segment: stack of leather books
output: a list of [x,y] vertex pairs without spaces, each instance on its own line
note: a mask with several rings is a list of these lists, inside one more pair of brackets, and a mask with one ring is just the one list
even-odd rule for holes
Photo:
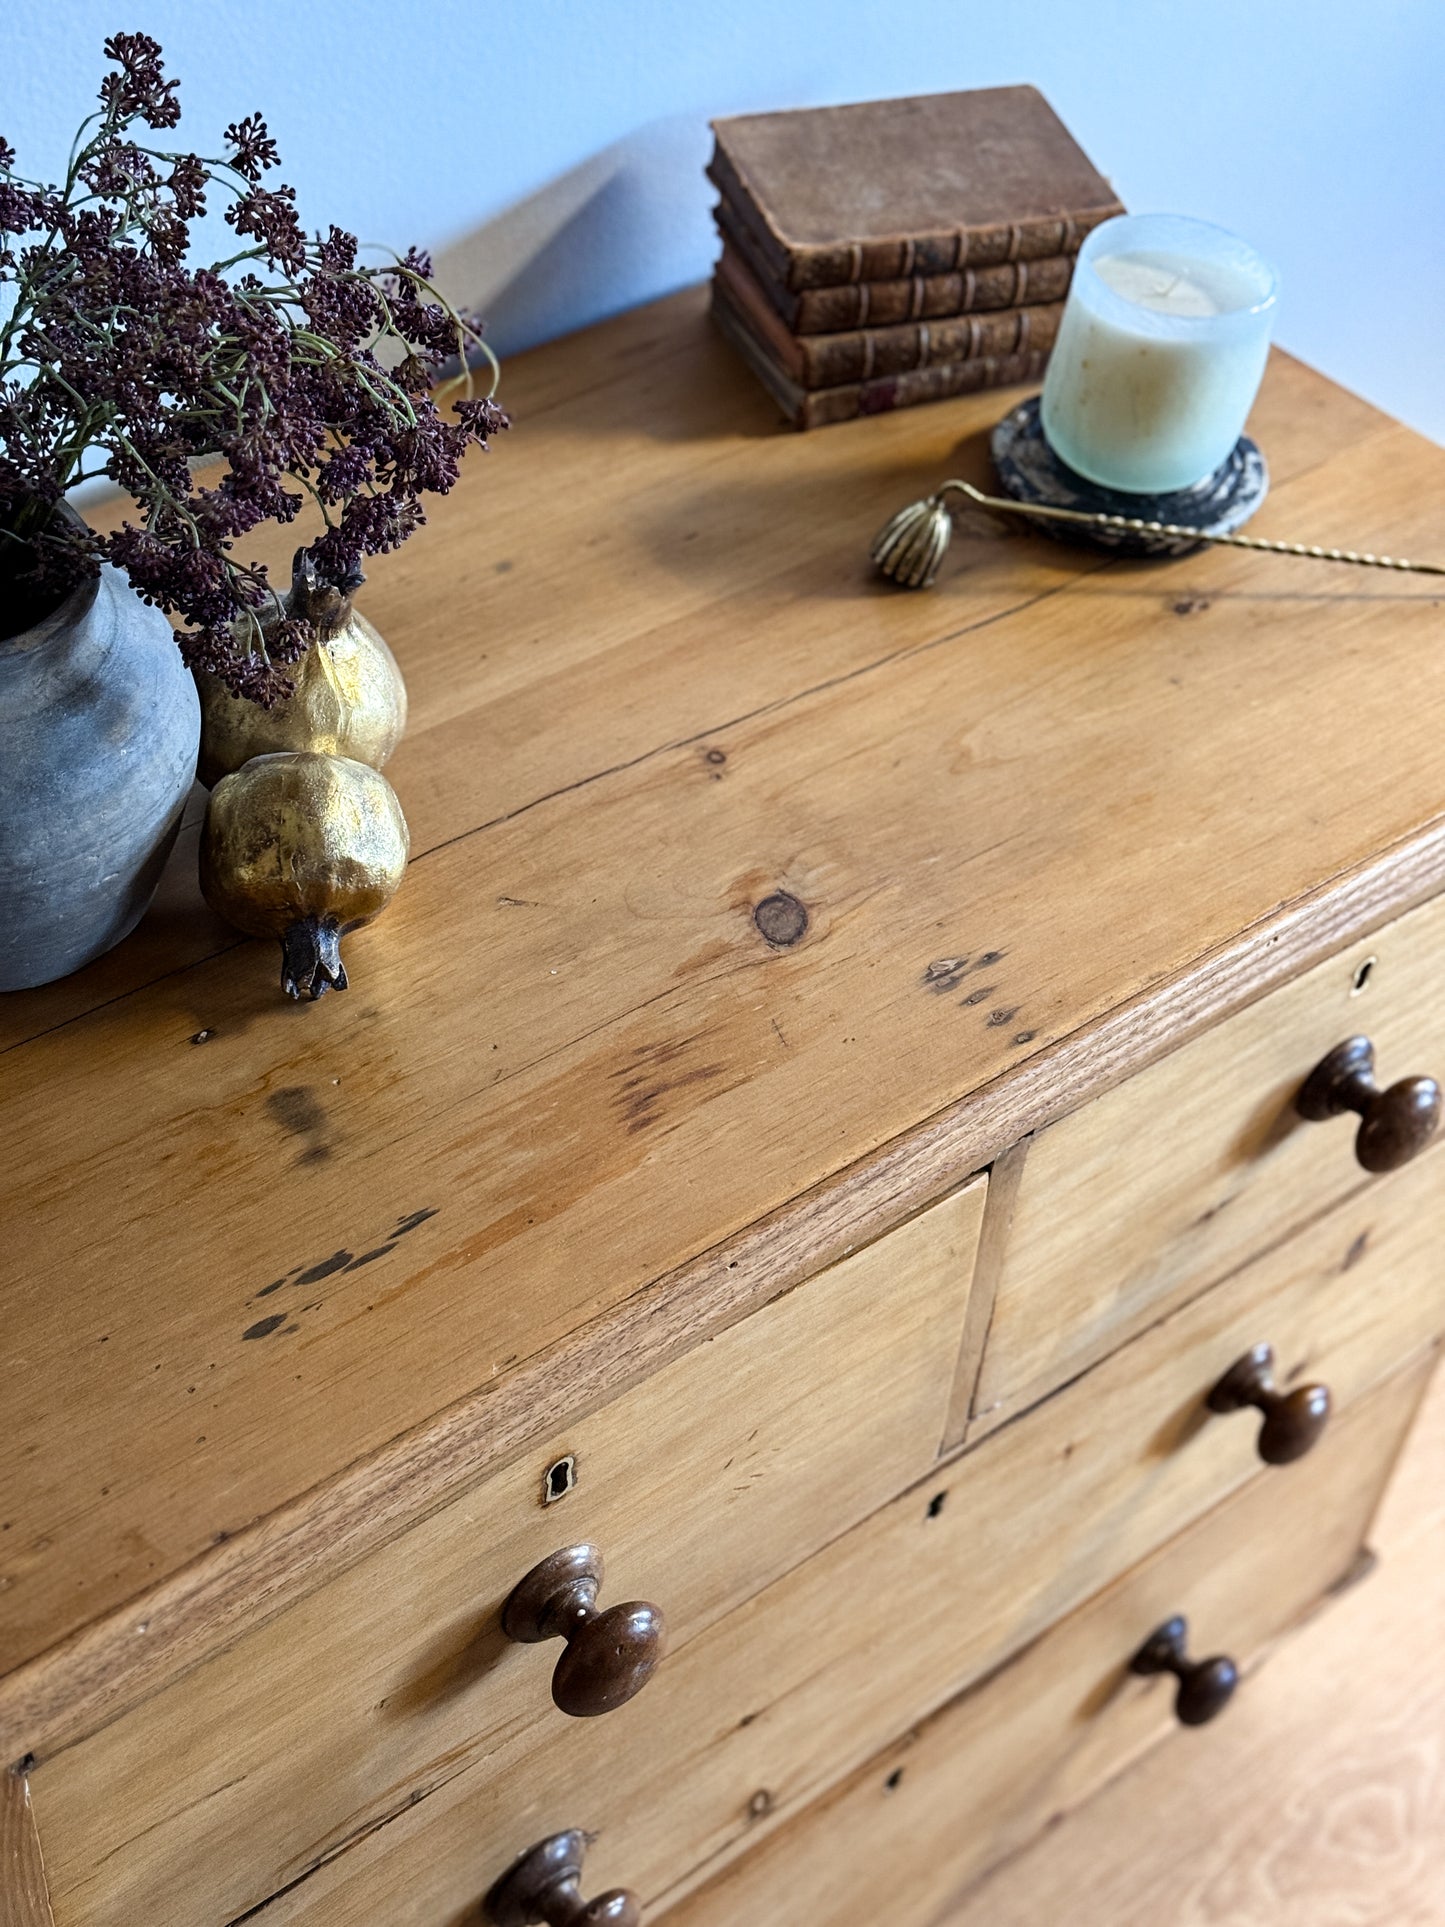
[[713,280],[712,311],[719,326],[796,426],[807,428],[981,389],[1039,380],[1054,341],[1077,250],[1091,228],[1124,208],[1036,88],[1010,87],[717,120],[709,177],[722,195],[714,214],[723,245]]

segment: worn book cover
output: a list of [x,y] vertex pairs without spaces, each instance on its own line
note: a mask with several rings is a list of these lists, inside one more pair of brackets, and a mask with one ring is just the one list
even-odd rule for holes
[[1039,381],[1049,358],[1043,350],[998,357],[986,356],[810,391],[794,381],[773,361],[715,279],[711,311],[716,325],[796,427],[807,429],[990,388]]
[[1063,303],[1032,306],[839,333],[803,337],[792,334],[775,311],[764,289],[737,252],[726,246],[715,269],[717,281],[759,341],[785,374],[805,388],[824,388],[956,361],[1050,350],[1056,339]]
[[1073,253],[1092,226],[1124,210],[1117,197],[1036,88],[1019,86],[722,119],[713,123],[716,145],[709,173],[723,194],[746,212],[773,274],[790,290],[952,273],[964,269]]
[[714,219],[726,245],[742,258],[790,332],[805,336],[1063,301],[1069,287],[1076,256],[1052,256],[985,267],[971,267],[945,274],[790,291],[775,278],[750,230],[726,200],[714,209]]

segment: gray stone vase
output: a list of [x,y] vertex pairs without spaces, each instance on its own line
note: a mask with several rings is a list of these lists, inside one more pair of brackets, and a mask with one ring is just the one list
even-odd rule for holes
[[130,933],[154,894],[194,777],[200,737],[197,692],[164,614],[139,600],[123,574],[106,565],[42,622],[0,643],[0,991],[32,987],[76,971]]

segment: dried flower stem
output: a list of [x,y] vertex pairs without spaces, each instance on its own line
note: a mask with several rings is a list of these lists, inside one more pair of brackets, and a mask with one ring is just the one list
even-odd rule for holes
[[[262,703],[289,691],[285,669],[313,640],[307,622],[284,614],[263,566],[237,558],[234,543],[267,518],[290,522],[309,495],[327,526],[307,551],[321,580],[355,585],[363,557],[395,547],[424,520],[423,495],[453,486],[465,451],[508,423],[494,401],[497,363],[472,322],[436,292],[427,258],[415,252],[362,266],[356,239],[336,228],[308,236],[299,225],[291,188],[262,185],[279,156],[259,115],[231,125],[224,158],[168,150],[136,138],[137,124],[168,129],[180,119],[175,82],[164,77],[158,44],[141,33],[108,40],[100,109],[81,124],[58,188],[17,175],[13,150],[0,139],[0,292],[13,291],[0,325],[0,533],[0,559],[21,601],[55,600],[104,558],[127,570],[139,594],[182,619],[182,653]],[[66,489],[103,472],[134,496],[140,520],[103,537],[57,514]],[[245,245],[209,267],[189,266],[190,224],[206,211],[207,192],[222,196],[226,220]],[[470,363],[478,349],[493,367],[489,392],[477,396]],[[455,356],[463,373],[431,388],[440,365]],[[220,458],[220,477],[194,475],[196,464]],[[462,391],[448,418],[437,407]]]

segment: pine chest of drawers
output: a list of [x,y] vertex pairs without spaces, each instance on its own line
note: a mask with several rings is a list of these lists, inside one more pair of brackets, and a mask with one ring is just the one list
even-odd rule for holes
[[[3,1004],[0,1480],[0,1921],[7,1927],[361,1927],[542,1919],[929,1927],[989,1868],[1147,1746],[1219,1714],[1257,1656],[1351,1572],[1445,1328],[1445,1153],[1430,1146],[1445,1035],[1438,602],[1417,582],[1224,552],[1147,566],[972,527],[932,596],[901,596],[868,579],[866,540],[882,516],[950,471],[983,476],[985,432],[1006,401],[985,395],[799,438],[779,434],[689,293],[520,360],[507,371],[517,430],[367,587],[367,607],[407,667],[414,724],[395,766],[416,855],[388,920],[354,940],[351,991],[302,1010],[279,999],[269,956],[207,920],[183,848],[143,929],[90,972]],[[1254,420],[1275,477],[1262,532],[1430,554],[1445,455],[1281,356]]]

